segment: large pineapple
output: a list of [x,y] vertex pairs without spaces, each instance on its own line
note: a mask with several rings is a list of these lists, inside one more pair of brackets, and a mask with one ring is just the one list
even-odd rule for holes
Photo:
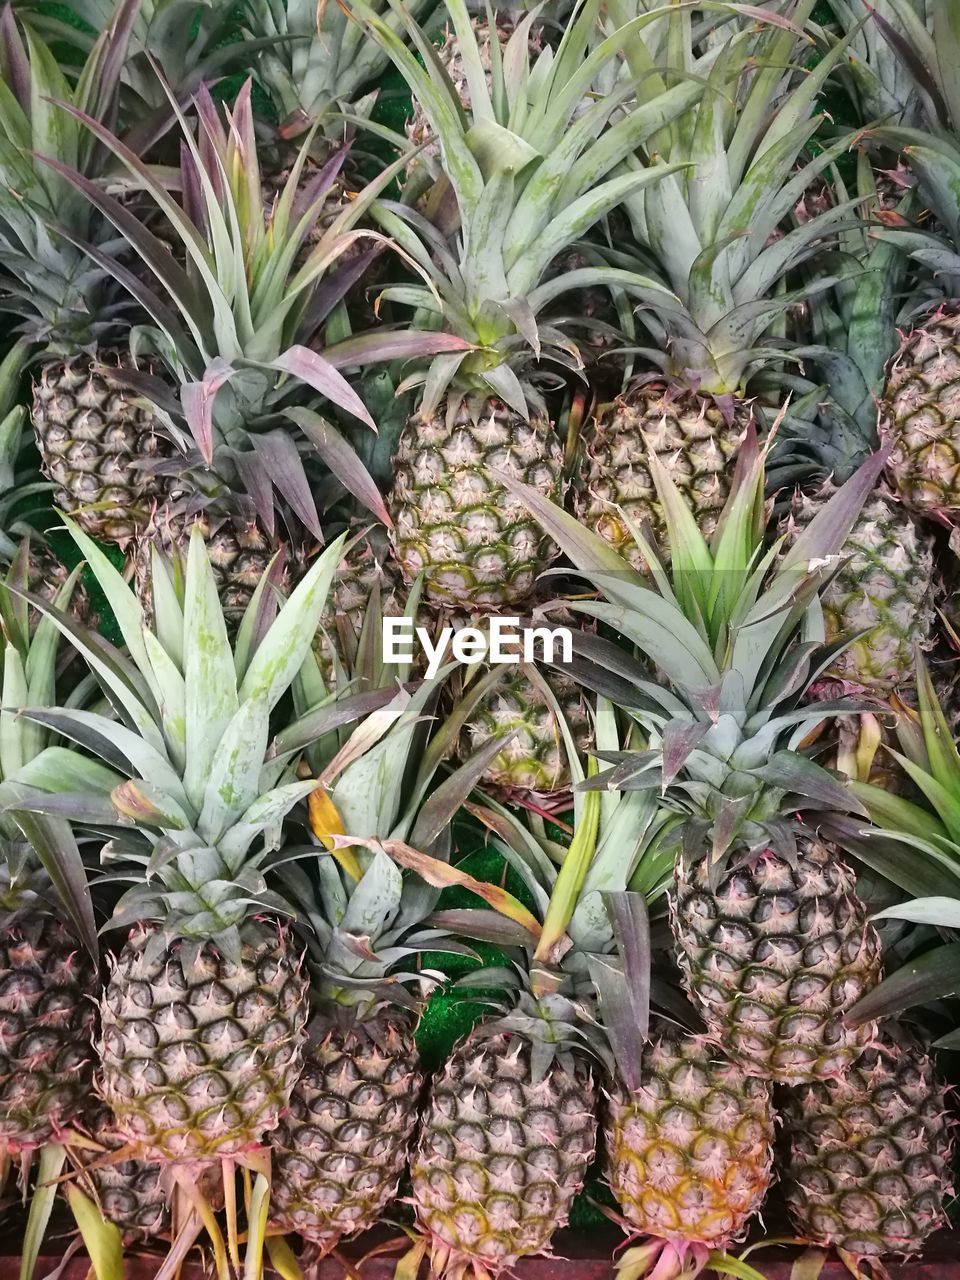
[[681,1257],[694,1246],[725,1250],[729,1243],[741,1236],[749,1219],[758,1211],[772,1182],[775,1117],[770,1086],[720,1056],[720,1051],[703,1038],[661,1019],[652,1026],[630,1089],[619,1079],[610,1087],[604,1128],[607,1176],[614,1195],[630,1228],[663,1241]]
[[[573,271],[545,280],[552,262],[629,192],[659,181],[666,171],[661,164],[611,178],[617,167],[651,132],[649,116],[633,114],[595,140],[621,104],[617,95],[601,96],[570,130],[589,72],[584,62],[599,14],[599,0],[586,0],[564,32],[555,56],[544,55],[532,66],[525,23],[517,27],[501,54],[498,41],[489,41],[489,85],[478,40],[464,0],[448,0],[447,9],[471,95],[466,111],[425,33],[391,0],[425,65],[395,39],[372,11],[359,0],[354,7],[403,73],[439,144],[441,169],[457,205],[442,237],[415,214],[381,206],[375,212],[383,228],[411,254],[429,278],[430,286],[386,288],[382,297],[415,307],[429,324],[477,344],[469,355],[444,356],[406,381],[425,389],[399,440],[395,461],[396,480],[389,496],[397,558],[408,583],[424,573],[424,600],[453,608],[512,608],[529,598],[537,575],[551,557],[549,545],[527,508],[507,491],[493,471],[510,474],[555,501],[564,495],[564,448],[534,380],[538,363],[578,364],[577,350],[561,330],[536,320],[543,308],[570,289],[605,281],[604,271]],[[687,81],[664,97],[663,114],[670,119],[702,91]],[[619,44],[613,39],[594,54],[597,72],[615,59]],[[621,274],[642,291],[644,283],[626,271]],[[510,66],[529,68],[523,75],[504,72]]]
[[143,1159],[194,1161],[245,1157],[279,1121],[301,1070],[307,985],[298,949],[276,915],[279,902],[264,885],[264,862],[279,840],[279,824],[291,807],[311,792],[311,783],[296,780],[297,756],[271,754],[269,717],[298,674],[307,655],[343,543],[335,542],[314,565],[258,642],[246,627],[232,649],[201,532],[192,532],[185,574],[176,580],[160,556],[153,563],[154,628],[146,629],[138,599],[96,545],[71,523],[70,528],[116,614],[130,657],[104,660],[104,642],[73,626],[68,637],[102,674],[130,718],[126,727],[92,713],[58,710],[57,721],[126,772],[107,781],[101,793],[102,825],[122,821],[119,853],[134,883],[118,904],[113,925],[130,931],[112,966],[100,1005],[99,1092],[115,1116],[117,1135]]
[[[165,498],[138,537],[138,588],[144,593],[152,544],[169,551],[183,544],[198,520],[209,533],[211,559],[225,603],[233,618],[244,609],[263,570],[276,554],[282,558],[278,584],[291,586],[302,573],[311,550],[324,542],[317,502],[341,486],[381,518],[387,515],[379,492],[349,443],[315,409],[335,406],[373,428],[373,419],[339,369],[411,354],[462,349],[466,344],[449,334],[367,333],[321,351],[322,325],[356,278],[355,263],[339,270],[340,258],[364,237],[352,229],[400,166],[389,166],[328,225],[302,261],[301,251],[318,223],[335,172],[328,166],[299,203],[296,192],[308,157],[305,143],[270,214],[249,193],[260,184],[250,82],[246,81],[225,120],[202,84],[194,98],[194,121],[180,114],[182,199],[113,134],[87,120],[90,139],[101,143],[164,219],[173,254],[150,228],[150,210],[138,214],[72,169],[62,169],[68,190],[94,204],[149,273],[147,284],[91,249],[96,266],[114,272],[154,321],[140,336],[162,356],[178,394],[162,381],[141,375],[136,386],[158,402],[177,444],[175,456],[144,464],[163,486]],[[305,443],[291,434],[291,421],[304,433]]]
[[[648,111],[677,91],[673,75],[654,71],[664,58],[670,66],[682,46],[684,64],[704,77],[710,89],[690,105],[679,128],[666,127],[650,135],[642,154],[683,168],[623,198],[640,254],[633,258],[617,249],[607,255],[612,265],[632,265],[646,277],[647,293],[636,320],[645,331],[635,343],[659,372],[644,372],[613,404],[601,405],[584,431],[574,498],[577,516],[635,562],[638,554],[625,519],[648,524],[659,538],[665,531],[664,516],[646,458],[651,449],[666,468],[708,538],[728,496],[737,446],[756,415],[747,384],[769,364],[783,362],[782,346],[764,340],[789,308],[818,287],[812,283],[796,292],[780,287],[785,274],[819,255],[849,206],[831,204],[781,238],[777,233],[808,186],[848,149],[846,139],[830,145],[808,162],[801,157],[825,118],[815,113],[816,94],[845,52],[841,41],[816,66],[799,74],[793,64],[802,53],[797,34],[815,8],[815,0],[790,1],[772,6],[794,26],[748,22],[702,53],[695,25],[678,11],[672,19],[671,53],[658,57],[653,41],[661,26],[639,31],[623,52],[642,104]],[[621,2],[606,6],[613,15],[632,7]],[[714,109],[720,98],[731,104],[718,116]]]
[[[650,749],[624,758],[598,780],[598,785],[661,785],[682,819],[676,833],[679,853],[671,908],[673,931],[686,984],[713,1040],[749,1075],[791,1082],[841,1073],[869,1044],[872,1028],[848,1026],[844,1015],[880,978],[880,941],[835,850],[817,839],[816,818],[798,821],[806,809],[857,808],[835,777],[792,748],[838,707],[801,701],[818,670],[807,641],[817,639],[815,597],[823,588],[831,563],[876,482],[884,458],[875,456],[829,501],[768,578],[754,571],[762,547],[764,458],[751,435],[744,444],[721,529],[709,548],[665,469],[651,453],[650,468],[667,513],[673,571],[660,591],[644,584],[602,540],[528,491],[523,495],[582,573],[600,588],[607,601],[570,606],[609,625],[636,644],[669,682],[669,695],[599,637],[581,636],[578,676],[598,692],[614,694],[650,732]],[[640,548],[648,560],[654,550],[644,541]]]
[[821,1247],[835,1247],[857,1259],[919,1255],[931,1233],[948,1224],[944,1203],[951,1189],[952,1128],[945,1085],[938,1079],[932,1058],[911,1035],[887,1029],[840,1077],[809,1083],[784,1092],[781,1105],[788,1151],[782,1173],[785,1197],[793,1226],[803,1239]]
[[[31,415],[44,472],[54,484],[56,501],[94,536],[126,544],[164,493],[162,480],[140,465],[166,453],[170,447],[155,411],[117,372],[134,370],[130,352],[117,347],[128,325],[124,293],[106,272],[93,270],[78,244],[91,243],[111,261],[113,230],[82,196],[71,190],[54,166],[72,164],[88,177],[97,177],[98,153],[82,125],[60,102],[104,122],[115,118],[119,77],[137,6],[136,0],[120,0],[109,26],[91,50],[76,88],[66,82],[50,49],[32,29],[21,34],[10,12],[0,35],[9,82],[5,84],[5,140],[0,152],[0,280],[5,310],[23,318],[22,330],[42,344]],[[64,234],[51,234],[49,224],[55,224]]]

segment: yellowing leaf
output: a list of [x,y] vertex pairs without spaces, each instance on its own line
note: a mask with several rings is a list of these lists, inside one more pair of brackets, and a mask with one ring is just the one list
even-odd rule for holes
[[338,845],[334,837],[346,835],[340,815],[330,795],[323,786],[319,786],[308,796],[308,810],[310,826],[313,833],[333,856],[344,871],[354,880],[359,881],[362,876],[362,869],[352,848],[348,845]]
[[91,1261],[96,1280],[124,1280],[122,1237],[117,1227],[104,1219],[96,1205],[73,1183],[66,1183],[65,1192]]

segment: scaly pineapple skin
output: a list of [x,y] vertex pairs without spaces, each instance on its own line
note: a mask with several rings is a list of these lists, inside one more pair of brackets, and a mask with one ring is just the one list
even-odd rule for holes
[[233,517],[184,512],[174,506],[158,508],[137,540],[134,559],[137,594],[150,616],[152,608],[150,589],[150,549],[152,544],[169,557],[178,553],[184,558],[194,521],[201,525],[223,610],[229,624],[237,625],[251,600],[261,578],[278,550],[283,551],[283,568],[276,586],[285,594],[292,590],[304,570],[304,558],[300,549],[269,536],[256,521],[245,523]]
[[619,1080],[610,1088],[604,1131],[607,1176],[612,1191],[629,1223],[642,1233],[677,1242],[703,1243],[721,1249],[740,1236],[749,1219],[759,1210],[772,1181],[775,1121],[770,1086],[719,1056],[718,1051],[703,1040],[665,1022],[654,1026],[643,1060],[640,1088],[631,1094]]
[[[134,464],[156,460],[169,452],[169,443],[158,433],[159,422],[149,408],[136,402],[135,394],[109,377],[109,365],[131,367],[129,354],[101,351],[95,361],[85,354],[43,364],[33,390],[32,420],[44,474],[54,483],[56,504],[76,519],[85,532],[94,537],[123,544],[132,539],[148,518],[152,505],[163,498],[165,481]],[[103,503],[103,509],[89,509]]]
[[[127,1242],[148,1240],[167,1231],[170,1219],[168,1204],[169,1190],[164,1184],[163,1174],[164,1168],[160,1163],[131,1158],[117,1163],[95,1163],[105,1158],[101,1155],[92,1158],[95,1166],[87,1170],[98,1203],[106,1219],[118,1227]],[[109,1151],[120,1151],[125,1144],[115,1131],[115,1123],[110,1108],[101,1105],[87,1118],[86,1127],[93,1138]]]
[[907,335],[891,364],[885,391],[884,434],[892,447],[888,468],[904,504],[913,511],[954,525],[960,518],[960,309],[945,306]]
[[87,1104],[91,1089],[98,977],[92,961],[61,922],[42,914],[26,915],[6,927],[0,935],[0,1142],[9,1150],[35,1146],[50,1139],[75,1122]]
[[809,838],[799,849],[795,867],[769,849],[742,866],[726,870],[715,893],[709,889],[706,860],[678,864],[670,904],[671,923],[685,985],[706,1023],[711,1038],[748,1074],[791,1084],[845,1073],[873,1039],[874,1024],[846,1027],[843,1016],[881,978],[880,940],[857,893],[854,873],[822,844]]
[[322,615],[314,646],[314,653],[319,663],[325,683],[331,687],[335,682],[334,647],[342,661],[353,659],[374,591],[378,586],[380,591],[379,605],[382,617],[399,617],[404,613],[405,593],[390,555],[389,539],[382,526],[375,526],[345,555],[336,572],[329,597],[329,606]]
[[119,1137],[136,1144],[144,1159],[201,1159],[233,1155],[256,1146],[278,1123],[301,1069],[306,1015],[306,980],[285,936],[278,929],[276,938],[244,944],[239,965],[217,954],[209,942],[201,947],[196,974],[185,972],[179,943],[163,948],[155,961],[145,951],[149,933],[139,931],[128,940],[115,963],[101,1000],[101,1096],[114,1112]]
[[932,1060],[916,1044],[901,1044],[883,1035],[842,1077],[785,1090],[781,1105],[789,1153],[783,1171],[784,1191],[792,1223],[805,1240],[823,1247],[835,1246],[859,1258],[919,1254],[931,1233],[947,1223],[943,1202],[949,1191],[952,1136],[945,1089],[936,1077]]
[[574,509],[578,519],[606,540],[637,569],[644,569],[643,559],[622,516],[614,508],[618,505],[637,527],[647,523],[659,540],[667,531],[647,461],[648,450],[653,450],[690,506],[705,537],[710,537],[729,493],[736,453],[751,416],[743,407],[729,424],[717,406],[707,399],[653,382],[632,388],[600,412],[584,434],[582,464],[574,485]]
[[560,1053],[538,1083],[532,1081],[529,1045],[522,1037],[503,1031],[486,1038],[473,1035],[457,1046],[444,1068],[435,1076],[419,1143],[411,1164],[413,1195],[419,1224],[429,1237],[436,1265],[458,1274],[475,1264],[495,1275],[522,1257],[545,1250],[555,1230],[563,1225],[594,1155],[596,1139],[596,1089],[588,1060],[573,1053]]
[[468,609],[508,607],[524,603],[532,593],[536,578],[557,553],[524,503],[506,491],[490,474],[492,468],[503,470],[555,502],[563,500],[563,445],[548,418],[535,415],[527,422],[497,400],[483,401],[477,414],[471,412],[468,399],[460,404],[448,428],[444,403],[434,417],[412,416],[402,432],[394,461],[395,481],[390,497],[396,556],[405,582],[411,585],[423,570],[426,602]]
[[[518,666],[507,673],[481,702],[465,725],[458,744],[459,757],[464,760],[494,739],[519,730],[483,773],[481,781],[489,787],[508,792],[527,792],[545,796],[568,789],[572,784],[567,754],[555,715],[541,692]],[[580,751],[585,752],[592,743],[592,726],[582,690],[569,676],[552,669],[542,673],[557,699]]]
[[[881,490],[868,499],[843,547],[842,556],[849,559],[821,594],[828,643],[847,633],[868,631],[835,658],[828,674],[849,683],[886,692],[914,681],[913,643],[928,648],[934,624],[934,541],[891,496]],[[792,518],[787,527],[787,543],[791,543],[830,497],[834,489],[828,484],[814,497],[797,494],[792,505]]]
[[271,1223],[285,1232],[296,1232],[328,1253],[340,1239],[375,1226],[384,1207],[393,1199],[406,1164],[417,1120],[417,1109],[423,1083],[411,1020],[399,1011],[363,1022],[327,1022],[307,1052],[303,1072],[292,1093],[290,1106],[270,1140],[273,1157]]

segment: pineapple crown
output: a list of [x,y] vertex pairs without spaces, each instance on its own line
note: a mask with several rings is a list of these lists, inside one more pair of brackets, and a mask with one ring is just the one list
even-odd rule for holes
[[[555,840],[540,816],[529,811],[522,817],[491,800],[466,808],[490,832],[490,843],[523,882],[542,923],[535,938],[514,922],[486,911],[464,910],[434,913],[433,922],[464,936],[495,943],[506,951],[509,967],[482,968],[457,982],[458,988],[506,988],[505,1013],[484,1023],[477,1034],[492,1035],[510,1029],[530,1039],[536,1069],[543,1071],[559,1049],[585,1046],[613,1070],[610,1048],[615,1036],[600,1032],[597,1016],[598,1001],[607,1023],[618,1029],[623,1018],[644,1036],[649,1020],[650,983],[648,906],[662,900],[673,875],[673,852],[666,847],[675,818],[650,790],[605,794],[583,790],[575,792],[573,829],[568,843]],[[620,744],[613,705],[601,696],[597,704],[597,751],[616,751]],[[578,759],[572,762],[575,782],[586,781]]]
[[[870,224],[874,219],[886,226],[906,226],[915,207],[915,193],[908,182],[894,208],[878,193],[877,174],[866,151],[859,151],[855,192],[866,224],[849,225],[839,232],[836,249],[819,257],[813,269],[834,278],[834,288],[811,298],[809,309],[811,343],[793,352],[798,357],[812,362],[823,383],[815,386],[801,376],[777,375],[795,397],[786,413],[767,476],[780,487],[804,478],[813,470],[843,482],[878,446],[878,406],[883,390],[887,363],[898,347],[896,311],[906,274],[907,260],[895,246],[872,236]],[[847,202],[851,196],[840,174],[834,171],[827,193],[838,204]]]
[[[647,273],[653,306],[641,310],[637,318],[655,341],[639,351],[668,376],[723,401],[738,393],[756,370],[785,359],[783,346],[763,341],[777,321],[795,304],[833,286],[834,275],[816,275],[797,288],[776,288],[781,280],[820,253],[858,201],[841,201],[782,234],[781,227],[812,182],[848,149],[852,135],[841,137],[807,161],[803,154],[826,118],[814,108],[826,80],[844,56],[856,32],[836,42],[811,71],[799,68],[799,56],[811,42],[802,30],[817,0],[786,0],[771,7],[769,21],[752,20],[699,58],[688,13],[678,4],[669,16],[671,61],[680,61],[685,76],[700,74],[704,88],[681,115],[650,134],[642,154],[669,163],[672,173],[623,198],[641,254],[633,269]],[[624,48],[624,57],[641,94],[654,105],[681,74],[661,71],[655,51],[639,33]]]
[[[154,551],[150,570],[155,619],[149,628],[137,597],[95,543],[66,521],[116,616],[127,650],[125,655],[58,609],[33,600],[85,658],[113,705],[117,719],[67,706],[23,713],[36,723],[56,730],[108,764],[110,776],[95,791],[55,797],[57,814],[117,831],[103,858],[137,868],[110,924],[113,928],[144,920],[160,921],[157,946],[178,938],[197,949],[210,939],[229,957],[238,957],[242,938],[260,928],[256,916],[292,910],[266,886],[265,873],[272,853],[281,843],[283,818],[315,785],[297,778],[298,748],[285,749],[270,737],[271,714],[295,680],[308,653],[344,541],[339,538],[320,556],[279,611],[266,572],[243,618],[235,644],[231,644],[202,534],[194,527],[182,578]],[[41,796],[30,803],[35,812],[51,812],[51,803]]]
[[[947,297],[955,298],[960,274],[960,91],[954,71],[960,60],[960,16],[952,0],[927,0],[925,16],[905,0],[889,0],[882,13],[878,7],[872,11],[871,18],[915,85],[922,105],[922,120],[917,127],[886,125],[869,131],[869,136],[901,153],[917,179],[923,199],[936,217],[939,230],[882,230],[874,233],[932,271]],[[929,298],[920,298],[920,307],[929,305]]]
[[[856,1005],[849,1016],[858,1023],[895,1016],[907,1008],[932,1004],[956,993],[960,943],[949,941],[930,947],[930,929],[953,930],[960,928],[960,756],[919,646],[916,655],[918,706],[916,710],[895,698],[896,735],[901,751],[890,751],[921,797],[921,803],[911,801],[870,783],[850,781],[847,787],[869,816],[872,828],[839,813],[830,816],[826,832],[851,849],[868,868],[909,898],[875,913],[873,920],[907,922],[916,926],[907,937],[896,935],[897,967]],[[960,1032],[955,1023],[953,1029],[936,1041],[938,1047],[960,1047]]]
[[[544,277],[555,258],[630,194],[660,182],[673,168],[657,161],[625,173],[623,163],[666,122],[679,116],[703,90],[691,77],[667,91],[659,99],[628,109],[635,90],[627,83],[584,104],[599,74],[619,56],[632,34],[661,19],[662,11],[641,15],[592,47],[601,0],[579,0],[555,52],[548,45],[532,60],[528,41],[536,11],[521,19],[503,49],[491,40],[489,82],[465,0],[446,0],[469,90],[470,107],[464,108],[435,48],[397,0],[388,0],[409,35],[412,51],[363,0],[354,0],[354,10],[401,71],[433,129],[441,152],[442,180],[434,189],[438,226],[406,204],[379,202],[372,211],[380,225],[420,267],[428,284],[387,288],[381,296],[414,308],[418,321],[466,339],[474,349],[442,354],[407,379],[403,388],[423,385],[421,412],[433,414],[453,385],[447,412],[454,412],[463,393],[498,397],[519,414],[528,417],[528,396],[534,393],[525,370],[545,357],[577,369],[581,363],[575,346],[561,330],[537,319],[550,301],[574,288],[618,282],[650,301],[646,279],[607,268],[588,268]],[[486,17],[495,30],[489,4]]]
[[[371,260],[369,252],[342,263],[344,255],[362,240],[383,241],[376,233],[352,229],[377,194],[397,175],[401,162],[389,167],[330,223],[302,262],[302,251],[345,156],[340,150],[299,190],[310,139],[304,143],[274,209],[264,210],[248,79],[223,124],[206,85],[195,94],[196,135],[172,94],[169,102],[182,130],[179,203],[165,180],[92,116],[72,107],[64,108],[115,156],[164,215],[180,249],[182,264],[141,218],[69,164],[47,161],[63,181],[103,213],[163,288],[157,291],[95,246],[75,236],[75,242],[99,268],[112,273],[150,316],[154,326],[134,331],[133,346],[157,353],[179,385],[179,402],[172,398],[165,383],[149,375],[123,371],[123,380],[153,400],[198,473],[214,464],[226,487],[247,488],[261,521],[272,528],[275,489],[316,538],[322,539],[319,519],[298,449],[276,424],[283,415],[300,427],[313,450],[353,494],[389,524],[380,493],[348,443],[325,417],[291,401],[309,387],[315,396],[375,428],[371,416],[340,370],[424,351],[459,350],[466,344],[450,335],[379,331],[346,338],[319,354],[320,332]],[[174,417],[186,423],[186,438],[177,428]]]
[[[423,951],[473,954],[450,936],[435,908],[441,891],[452,884],[469,887],[529,923],[528,915],[510,895],[481,884],[448,863],[452,852],[451,823],[503,742],[491,743],[433,785],[460,732],[464,711],[460,707],[442,723],[435,723],[437,699],[453,667],[410,688],[391,686],[381,660],[361,641],[355,684],[337,685],[367,710],[355,729],[318,736],[309,716],[303,722],[316,741],[306,756],[317,777],[307,806],[313,840],[308,855],[318,877],[319,894],[302,868],[289,868],[287,878],[313,929],[310,944],[317,971],[316,989],[327,1003],[366,1008],[387,1002],[418,1008],[418,999],[407,987],[433,988],[441,976],[409,965]],[[318,703],[317,717],[340,703],[336,693]],[[307,687],[324,688],[318,672],[314,672]],[[316,859],[318,845],[331,855]]]
[[[895,22],[902,5],[896,0],[826,0],[835,24],[842,35],[852,34],[853,38],[836,72],[858,110],[858,119],[866,121],[882,121],[897,125],[913,126],[919,123],[922,107],[918,88],[906,64],[883,34],[881,23],[888,27]],[[928,28],[929,0],[909,0],[910,15]],[[816,31],[820,40],[828,47],[836,42],[838,36],[829,26]],[[869,10],[875,17],[874,21],[862,21]]]
[[[389,56],[354,17],[349,4],[325,0],[271,0],[268,4],[247,0],[245,12],[249,34],[266,36],[258,61],[258,76],[276,104],[281,138],[293,137],[320,123],[321,130],[330,135],[344,126],[352,115],[366,118],[376,98],[376,86],[389,62]],[[412,17],[428,27],[443,7],[437,0],[407,0],[406,7]],[[372,0],[370,8],[398,38],[403,39],[403,25],[385,0]]]
[[572,603],[570,607],[598,620],[655,664],[669,683],[666,689],[649,680],[648,669],[616,643],[590,633],[574,633],[574,662],[568,674],[625,708],[651,738],[648,750],[602,753],[611,768],[582,784],[590,788],[655,790],[685,818],[676,833],[690,856],[709,848],[710,867],[717,875],[731,852],[773,848],[789,859],[795,856],[796,836],[784,816],[808,809],[859,810],[859,805],[835,777],[796,749],[811,729],[829,717],[851,709],[847,702],[806,704],[805,692],[851,638],[826,647],[818,596],[840,567],[839,553],[860,509],[877,482],[886,457],[877,453],[830,499],[785,553],[781,539],[764,552],[764,453],[750,430],[739,455],[731,493],[709,546],[686,503],[655,456],[648,462],[664,512],[672,556],[669,573],[642,532],[633,533],[653,579],[649,584],[601,539],[526,486],[499,472],[496,477],[525,502],[603,599]]
[[[50,47],[28,26],[21,35],[9,3],[0,12],[0,296],[0,308],[23,319],[22,330],[55,352],[91,349],[122,327],[129,305],[122,292],[111,287],[109,264],[118,247],[93,209],[52,166],[65,164],[83,174],[98,174],[104,158],[97,140],[80,127],[72,113],[78,111],[106,124],[116,121],[120,78],[139,0],[120,0],[109,25],[90,50],[75,86],[68,84]],[[70,238],[97,242],[103,262],[95,265]],[[48,224],[54,220],[64,234],[51,233]]]

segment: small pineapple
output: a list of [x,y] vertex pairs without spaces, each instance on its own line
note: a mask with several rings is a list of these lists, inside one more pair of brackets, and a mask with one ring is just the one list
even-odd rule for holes
[[[845,563],[821,596],[828,643],[850,633],[858,637],[836,657],[827,674],[850,685],[886,693],[913,679],[913,644],[931,645],[934,621],[934,539],[918,525],[888,491],[881,487],[868,499],[842,550]],[[788,547],[835,490],[828,481],[814,497],[796,493],[786,537]]]
[[[461,758],[506,735],[514,734],[485,770],[481,783],[506,796],[526,797],[538,803],[555,804],[570,790],[571,778],[567,746],[553,707],[523,665],[510,668],[481,701],[464,726],[457,750]],[[564,672],[550,669],[538,673],[556,700],[579,753],[584,754],[592,743],[592,724],[586,700],[578,685]]]
[[[400,689],[348,735],[331,735],[307,750],[308,761],[320,781],[308,807],[313,840],[330,852],[319,856],[319,894],[303,872],[290,871],[290,884],[310,931],[308,942],[313,970],[313,1010],[303,1072],[293,1091],[288,1109],[270,1140],[273,1159],[271,1223],[275,1230],[297,1233],[324,1255],[345,1238],[374,1226],[395,1194],[412,1147],[423,1083],[415,1036],[421,1001],[411,982],[412,959],[422,950],[444,951],[444,932],[430,921],[438,894],[416,874],[404,877],[390,854],[411,830],[416,837],[421,804],[444,753],[432,750],[430,709],[435,705],[439,682],[425,679],[412,694]],[[469,761],[445,779],[446,809],[440,810],[434,790],[429,817],[432,849],[450,851],[449,823],[476,780],[477,768]],[[376,685],[367,664],[377,665],[369,653],[360,652],[354,664],[344,657],[349,693]],[[437,976],[423,973],[418,984],[429,992]],[[346,843],[355,833],[363,836],[354,846]]]
[[839,1077],[815,1081],[783,1092],[781,1110],[788,1150],[782,1172],[785,1198],[793,1227],[804,1240],[820,1247],[835,1247],[857,1260],[919,1255],[931,1233],[948,1224],[944,1203],[949,1194],[953,1125],[947,1107],[947,1090],[935,1072],[933,1060],[912,1036],[886,1028],[855,1063]]
[[720,1056],[720,1051],[703,1038],[661,1019],[650,1028],[649,1043],[644,1047],[635,1088],[630,1089],[619,1079],[610,1087],[604,1130],[605,1161],[610,1187],[631,1229],[664,1241],[682,1254],[694,1245],[723,1250],[742,1234],[749,1219],[760,1209],[772,1181],[775,1122],[771,1087]]

